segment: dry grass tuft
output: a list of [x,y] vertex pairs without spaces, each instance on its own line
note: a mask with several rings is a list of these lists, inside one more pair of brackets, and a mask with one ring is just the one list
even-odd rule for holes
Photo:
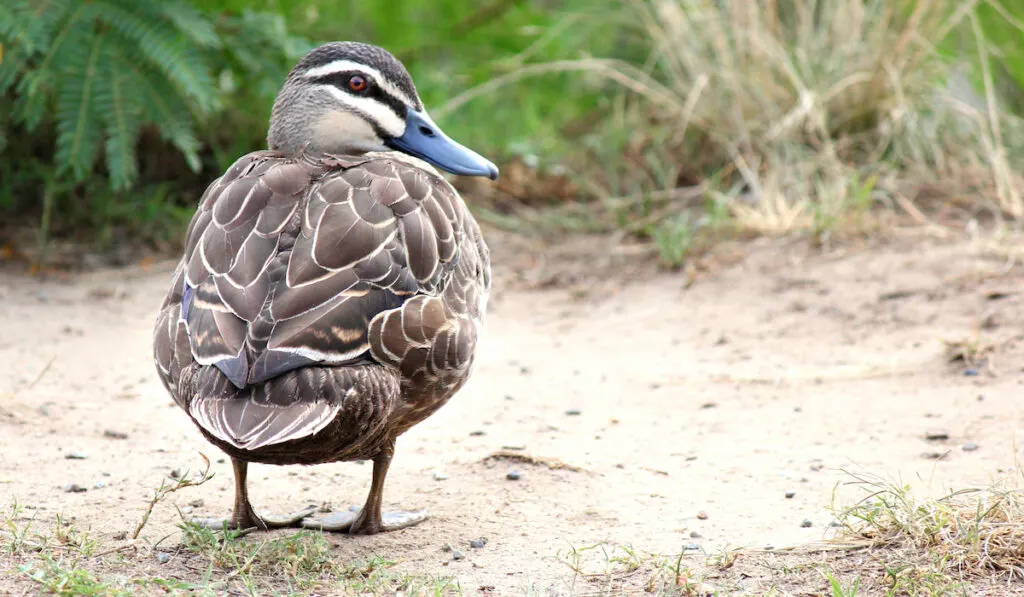
[[1024,180],[1014,173],[1006,145],[1012,119],[1000,111],[989,72],[985,71],[985,98],[951,89],[957,68],[935,50],[952,31],[971,25],[982,59],[987,46],[969,2],[955,6],[945,2],[776,0],[762,2],[694,0],[629,0],[652,44],[653,77],[662,83],[643,95],[660,109],[659,122],[673,128],[679,141],[695,128],[700,131],[702,154],[685,156],[734,170],[739,176],[727,193],[731,212],[741,227],[772,235],[804,230],[820,233],[843,223],[845,214],[860,212],[876,201],[895,206],[921,183],[941,180],[952,188],[973,190],[1003,216],[1022,218]]
[[851,473],[855,480],[868,494],[866,498],[838,513],[846,532],[871,541],[873,546],[913,550],[930,554],[933,561],[941,562],[948,572],[962,578],[998,573],[1005,576],[1007,582],[1024,582],[1024,488],[1002,484],[990,487],[953,491],[940,498],[925,497],[917,494],[909,486],[890,482],[873,475]]
[[[587,85],[610,80],[626,92],[606,109],[605,133],[585,135],[578,145],[584,156],[573,168],[577,188],[600,201],[534,217],[529,229],[539,228],[541,220],[574,230],[616,230],[654,240],[664,263],[677,266],[716,237],[750,233],[769,235],[808,233],[823,241],[834,231],[863,233],[878,226],[877,214],[902,214],[929,226],[941,225],[953,211],[959,224],[979,216],[1001,230],[1024,221],[1024,124],[1001,105],[989,60],[994,51],[975,15],[977,7],[997,0],[759,0],[620,0],[624,22],[650,55],[644,64],[596,58],[527,65],[454,98],[449,108],[527,77],[574,70]],[[943,213],[936,223],[928,216],[933,210]]]

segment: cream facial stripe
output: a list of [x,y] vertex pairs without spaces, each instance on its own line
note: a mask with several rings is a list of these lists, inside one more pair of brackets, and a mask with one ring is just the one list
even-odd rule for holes
[[322,85],[321,87],[330,93],[340,102],[359,111],[368,117],[386,133],[393,137],[400,137],[405,132],[406,124],[404,120],[398,117],[389,107],[375,99],[368,97],[360,97],[349,94],[332,85]]
[[379,70],[361,63],[349,60],[338,60],[306,71],[302,76],[307,79],[314,79],[328,75],[345,72],[359,71],[373,78],[374,82],[392,96],[400,100],[408,106],[415,106],[416,102],[407,94],[388,80]]

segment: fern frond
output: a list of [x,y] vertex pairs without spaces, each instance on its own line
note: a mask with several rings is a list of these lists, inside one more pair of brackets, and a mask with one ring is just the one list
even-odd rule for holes
[[52,44],[59,25],[66,19],[74,4],[69,0],[42,0],[38,2],[16,0],[15,4],[22,4],[20,11],[16,8],[11,12],[17,15],[18,25],[17,35],[18,41],[24,51],[30,55],[40,54],[46,51]]
[[111,185],[116,191],[128,188],[137,176],[135,143],[140,123],[142,98],[132,80],[126,67],[124,57],[119,53],[116,43],[106,43],[101,59],[103,84],[97,86],[95,96],[95,105],[104,122],[106,164]]
[[[206,48],[222,48],[221,40],[210,19],[184,0],[165,0],[157,4],[159,13],[172,22],[176,30],[188,37],[195,43]],[[129,0],[133,4],[137,3],[133,0]]]
[[61,65],[79,59],[88,44],[89,30],[88,18],[93,9],[91,3],[83,3],[61,25],[53,39],[49,51],[39,65],[24,73],[17,87],[19,98],[15,113],[19,121],[25,124],[30,131],[35,129],[46,115],[48,99],[53,90],[53,81],[59,79],[51,69],[54,64]]
[[131,70],[133,84],[137,86],[143,100],[143,120],[150,122],[157,123],[159,132],[162,138],[170,142],[181,151],[191,169],[198,171],[201,165],[198,154],[200,146],[195,134],[194,120],[188,107],[179,95],[154,69],[137,62],[129,62],[127,67]]
[[67,63],[70,68],[78,72],[79,76],[64,78],[57,97],[57,148],[55,158],[58,171],[70,170],[77,181],[83,179],[93,167],[103,136],[102,129],[95,105],[96,88],[102,84],[100,61],[103,51],[105,37],[103,32],[94,32],[91,37],[86,53]]
[[[12,87],[18,79],[18,76],[27,68],[27,64],[21,51],[15,47],[9,49],[5,46],[3,52],[3,59],[0,63],[0,94],[4,93]],[[0,40],[0,44],[5,43]]]
[[128,188],[138,176],[136,144],[141,127],[152,124],[161,137],[180,151],[193,171],[200,168],[197,126],[219,111],[229,92],[217,86],[213,72],[228,71],[244,84],[245,97],[252,103],[274,95],[292,62],[309,47],[306,41],[290,36],[283,16],[245,11],[239,16],[221,15],[215,5],[197,7],[195,0],[0,0],[0,40],[6,54],[0,62],[0,98],[4,101],[0,135],[10,133],[12,125],[24,124],[31,132],[45,122],[54,123],[57,137],[53,161],[58,171],[79,182],[94,170],[102,147],[111,187],[117,190]]
[[68,0],[43,0],[35,5],[29,0],[7,0],[4,10],[0,10],[0,43],[4,55],[0,62],[0,93],[8,91],[31,66],[34,59],[48,49],[52,44],[55,30],[60,20],[66,17],[70,5]]
[[145,19],[113,2],[96,3],[97,18],[137,44],[137,51],[195,103],[202,114],[215,110],[217,97],[213,79],[204,59],[194,44],[179,31],[160,19]]
[[6,10],[0,12],[0,41],[9,46],[13,45],[12,41],[19,32],[20,20],[19,15],[24,12],[27,2],[24,0],[9,0]]

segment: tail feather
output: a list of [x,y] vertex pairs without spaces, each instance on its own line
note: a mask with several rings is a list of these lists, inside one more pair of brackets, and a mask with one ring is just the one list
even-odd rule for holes
[[254,451],[265,447],[310,437],[323,431],[337,420],[343,428],[335,434],[356,438],[372,435],[384,427],[398,400],[399,386],[397,372],[379,365],[335,367],[309,367],[288,372],[265,382],[238,389],[217,367],[195,365],[194,375],[182,377],[191,387],[187,410],[196,423],[209,434],[239,449]]

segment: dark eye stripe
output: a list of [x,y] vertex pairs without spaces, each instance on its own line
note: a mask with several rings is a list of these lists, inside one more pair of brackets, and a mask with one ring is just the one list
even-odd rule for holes
[[[314,83],[324,85],[331,85],[346,93],[360,97],[370,97],[385,105],[404,121],[406,117],[407,107],[401,100],[388,93],[381,87],[375,84],[373,78],[358,71],[348,71],[327,74],[310,80]],[[368,86],[368,90],[357,94],[348,87],[348,79],[354,75],[360,75],[366,79]]]

